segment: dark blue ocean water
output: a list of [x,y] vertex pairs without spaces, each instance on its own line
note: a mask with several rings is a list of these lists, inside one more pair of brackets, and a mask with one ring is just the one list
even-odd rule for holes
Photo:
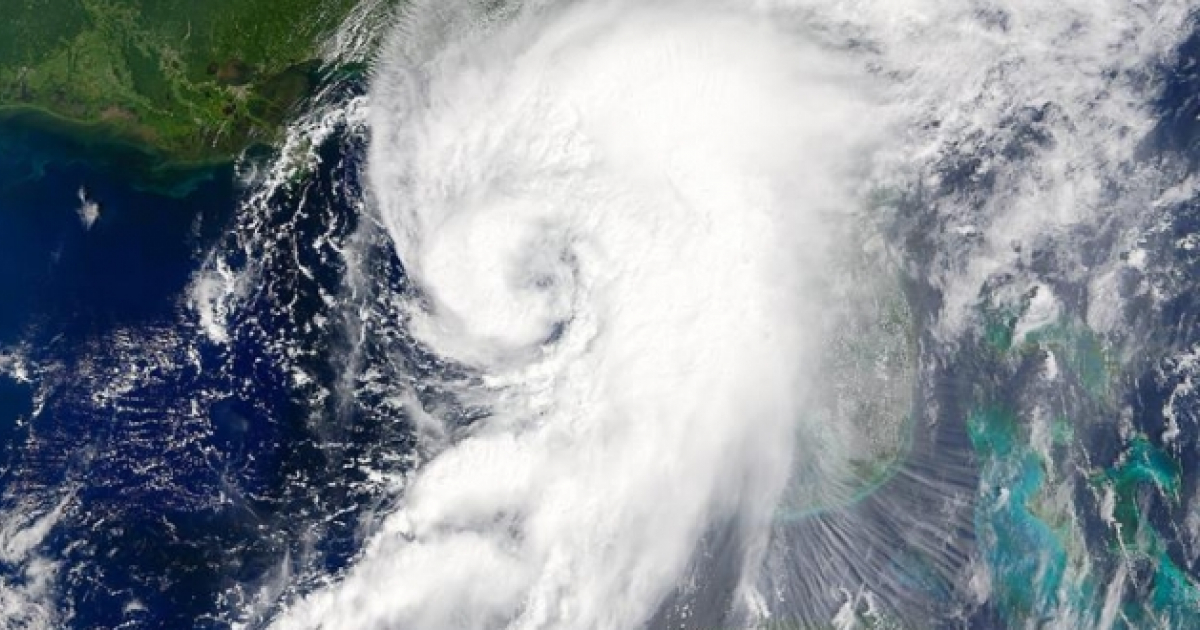
[[[408,433],[390,415],[334,395],[352,350],[330,299],[342,290],[344,265],[333,244],[356,230],[357,165],[364,148],[338,137],[321,147],[322,167],[297,187],[283,187],[246,229],[245,192],[231,165],[161,172],[148,157],[129,148],[95,144],[28,125],[0,124],[0,352],[21,357],[28,379],[12,368],[0,369],[0,520],[28,525],[22,514],[43,514],[60,505],[64,516],[32,555],[59,564],[51,603],[72,628],[225,628],[249,608],[253,590],[282,571],[326,572],[342,567],[361,541],[359,516],[379,502],[355,485],[364,480],[353,464],[407,449]],[[259,276],[240,300],[227,343],[216,344],[204,337],[189,303],[189,288],[209,256],[220,254],[236,269],[255,267]],[[0,557],[0,581],[27,586],[28,558],[7,563]],[[80,190],[100,207],[100,216],[89,229],[79,220]],[[379,273],[400,279],[393,256],[378,266]],[[344,81],[346,91],[362,90],[360,82]]]
[[[230,168],[205,168],[178,174],[167,188],[154,188],[130,175],[145,167],[147,157],[128,148],[90,149],[66,136],[38,130],[16,123],[0,123],[0,347],[16,344],[55,346],[70,354],[71,347],[118,327],[170,319],[199,256],[235,207]],[[30,387],[0,375],[0,443],[11,449],[18,417],[27,417],[31,410]],[[79,216],[81,188],[101,207],[102,216],[88,230]]]
[[[236,203],[231,167],[207,167],[176,173],[166,180],[150,181],[148,157],[126,147],[90,147],[67,136],[12,123],[0,126],[0,348],[10,348],[52,374],[30,374],[36,385],[0,375],[0,509],[42,511],[71,493],[66,521],[79,527],[105,518],[117,525],[110,530],[64,528],[45,541],[39,555],[62,558],[73,543],[78,552],[112,560],[79,571],[80,580],[64,588],[61,597],[74,601],[76,627],[112,627],[128,619],[120,612],[133,598],[134,592],[118,593],[121,584],[138,581],[138,573],[157,562],[188,563],[187,556],[151,525],[141,532],[135,509],[156,512],[154,504],[132,509],[111,509],[113,500],[140,500],[136,489],[144,480],[130,470],[147,455],[164,456],[163,466],[173,464],[163,444],[171,438],[155,432],[172,426],[170,398],[186,395],[184,382],[158,392],[164,398],[146,406],[148,418],[139,418],[135,409],[90,397],[103,390],[101,374],[119,375],[146,367],[147,357],[142,352],[124,353],[111,344],[114,335],[139,336],[139,331],[172,326],[179,313],[181,296],[200,259],[227,223]],[[100,216],[88,229],[79,216],[81,188],[100,208]],[[182,476],[205,482],[185,466],[177,469]],[[5,577],[20,583],[20,567],[0,567],[16,573]],[[140,454],[134,447],[139,439],[150,449]],[[42,406],[31,422],[37,393]]]
[[[196,267],[197,255],[211,242],[236,206],[230,167],[212,167],[179,174],[166,190],[135,179],[144,158],[131,149],[85,150],[68,138],[16,125],[0,125],[0,297],[0,343],[11,343],[35,327],[51,335],[65,334],[75,338],[97,334],[113,327],[170,317],[175,299]],[[78,215],[81,188],[100,206],[101,216],[88,230]]]

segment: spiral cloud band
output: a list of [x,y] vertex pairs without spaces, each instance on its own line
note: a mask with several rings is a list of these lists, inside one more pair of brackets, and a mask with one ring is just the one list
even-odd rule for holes
[[[367,546],[344,573],[288,605],[276,620],[277,628],[604,630],[752,627],[772,615],[811,624],[838,622],[877,602],[920,628],[932,609],[904,578],[878,570],[903,564],[909,551],[928,557],[928,573],[986,600],[987,581],[968,576],[974,561],[966,534],[975,479],[964,453],[947,453],[928,428],[954,422],[907,380],[937,367],[910,359],[930,346],[952,347],[972,324],[983,288],[1001,284],[1000,302],[1029,293],[1032,245],[1059,244],[1061,272],[1082,286],[1092,281],[1090,264],[1072,252],[1075,229],[1135,222],[1142,205],[1114,205],[1107,192],[1119,181],[1129,199],[1153,196],[1153,172],[1130,177],[1154,92],[1143,70],[1168,53],[1191,8],[1181,1],[867,0],[593,0],[511,3],[425,0],[407,4],[377,62],[371,92],[370,200],[411,282],[402,327],[457,375],[438,385],[481,417],[467,424],[437,410],[420,409],[423,463],[409,475],[398,508],[368,533]],[[869,259],[881,225],[913,251],[901,264],[929,289],[916,344],[893,275]],[[905,458],[887,492],[870,494],[851,471],[886,469],[874,455]],[[871,309],[898,314],[887,339],[845,340],[847,330],[870,330]],[[884,374],[846,384],[873,359],[845,349],[895,348]],[[893,422],[923,405],[927,412],[916,429]],[[1112,314],[1089,308],[1085,318],[1100,331]],[[906,218],[889,200],[903,197],[916,208]]]
[[[485,385],[459,392],[490,412],[414,474],[403,504],[342,584],[304,599],[281,620],[282,627],[316,627],[328,619],[350,628],[635,628],[650,621],[686,573],[704,536],[728,537],[726,591],[739,594],[769,532],[772,512],[789,473],[794,442],[820,344],[820,305],[834,225],[854,203],[855,173],[878,128],[860,76],[827,52],[748,13],[715,5],[688,12],[670,4],[599,2],[489,16],[465,6],[417,7],[378,71],[373,98],[371,181],[381,215],[422,298],[412,304],[410,328],[423,345],[478,374]],[[813,457],[838,457],[830,445]]]

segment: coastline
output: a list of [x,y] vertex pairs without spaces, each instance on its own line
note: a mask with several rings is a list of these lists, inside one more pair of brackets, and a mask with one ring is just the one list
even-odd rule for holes
[[237,154],[197,159],[183,159],[172,156],[154,145],[117,125],[102,121],[88,122],[71,119],[37,106],[26,104],[0,104],[0,142],[7,136],[25,136],[31,133],[43,136],[70,151],[59,151],[64,155],[70,154],[72,161],[86,163],[102,171],[116,173],[139,189],[178,198],[185,196],[200,183],[208,180],[218,172],[230,168],[241,153],[256,145],[250,144]]
[[274,125],[261,133],[248,135],[226,148],[209,147],[181,153],[167,148],[154,137],[154,129],[123,119],[101,120],[79,120],[33,103],[0,102],[0,144],[6,135],[34,132],[44,135],[71,149],[75,159],[119,174],[141,189],[175,197],[186,196],[198,179],[206,179],[216,172],[229,169],[244,155],[261,149],[270,150],[296,110],[331,84],[365,74],[368,64],[352,62],[320,67],[315,60],[290,67],[275,79],[304,75],[305,87],[287,95],[266,124]]

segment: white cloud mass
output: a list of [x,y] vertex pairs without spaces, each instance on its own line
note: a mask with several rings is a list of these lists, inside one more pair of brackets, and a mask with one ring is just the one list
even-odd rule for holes
[[[401,503],[339,580],[296,601],[275,621],[278,628],[630,630],[651,625],[713,540],[730,540],[720,561],[730,608],[763,609],[761,562],[773,533],[772,516],[787,479],[801,469],[816,485],[837,483],[858,428],[819,426],[803,411],[820,392],[820,358],[828,338],[829,284],[850,221],[863,218],[863,192],[919,182],[936,190],[938,159],[1010,142],[1016,118],[1040,110],[1049,141],[1029,148],[1035,159],[1006,161],[1003,153],[982,151],[977,173],[996,182],[987,199],[939,198],[933,283],[946,297],[936,322],[948,338],[962,328],[985,279],[1020,266],[1020,242],[1057,235],[1104,212],[1103,185],[1130,156],[1150,120],[1125,72],[1163,52],[1187,8],[1181,3],[1068,2],[838,1],[598,0],[504,6],[451,0],[412,2],[379,59],[371,93],[370,185],[373,202],[420,297],[411,301],[406,326],[422,345],[478,375],[480,383],[454,393],[490,412],[414,472]],[[830,556],[766,579],[778,593],[822,567],[861,578],[843,530],[830,531]]]
[[[383,217],[409,273],[427,299],[413,305],[410,326],[422,343],[482,374],[487,391],[463,391],[491,408],[491,415],[416,474],[403,504],[341,586],[312,596],[288,612],[280,626],[370,628],[634,628],[646,622],[681,577],[710,524],[736,521],[746,563],[764,542],[779,491],[787,480],[795,430],[817,353],[821,295],[833,222],[854,204],[855,173],[879,127],[863,79],[853,67],[750,13],[713,6],[694,13],[669,4],[592,3],[524,12],[496,24],[443,7],[425,20],[445,19],[453,34],[434,44],[401,37],[381,63],[374,93],[371,183]],[[439,32],[418,17],[407,32]]]

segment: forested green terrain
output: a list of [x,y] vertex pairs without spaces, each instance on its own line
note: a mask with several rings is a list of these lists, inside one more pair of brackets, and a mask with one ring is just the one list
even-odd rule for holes
[[74,124],[100,135],[135,143],[172,161],[226,160],[252,142],[273,140],[288,110],[311,89],[319,46],[353,8],[358,0],[0,0],[5,9],[0,24],[0,113],[7,118],[26,117],[50,124]]

